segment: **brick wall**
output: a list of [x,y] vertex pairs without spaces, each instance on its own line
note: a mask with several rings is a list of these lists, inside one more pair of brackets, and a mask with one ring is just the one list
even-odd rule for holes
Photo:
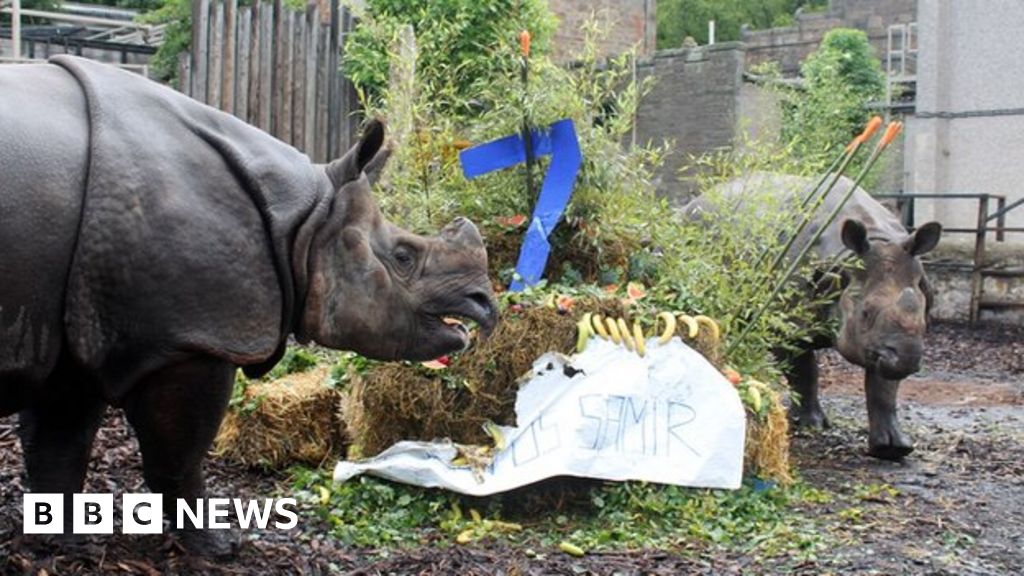
[[641,55],[648,55],[654,51],[656,24],[655,16],[656,8],[656,0],[550,0],[549,4],[551,9],[559,19],[559,24],[555,34],[554,51],[556,60],[563,61],[569,60],[582,49],[583,39],[582,26],[595,14],[609,30],[608,39],[601,45],[601,56],[608,56],[620,54],[636,45]]

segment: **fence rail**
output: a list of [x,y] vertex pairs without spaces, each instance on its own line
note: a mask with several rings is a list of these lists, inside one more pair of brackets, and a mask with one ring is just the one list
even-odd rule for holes
[[[995,269],[986,265],[987,249],[986,245],[988,233],[994,232],[996,242],[1004,242],[1006,233],[1024,233],[1024,228],[1005,226],[1006,213],[1020,206],[1024,206],[1024,201],[1019,200],[1007,205],[1006,197],[1002,195],[979,193],[954,193],[948,194],[926,193],[895,193],[891,194],[874,194],[875,198],[891,200],[895,201],[905,227],[912,232],[915,228],[915,200],[935,200],[939,201],[960,200],[977,200],[977,225],[973,228],[943,228],[944,233],[972,234],[976,238],[972,262],[968,265],[971,272],[971,290],[969,320],[972,325],[979,321],[982,309],[993,309],[1024,308],[1024,301],[1010,300],[995,300],[986,298],[984,292],[984,278],[989,277],[1024,277],[1024,269]],[[995,202],[996,207],[994,212],[990,210],[991,202]],[[988,226],[995,219],[995,226]]]
[[358,120],[356,99],[351,85],[338,70],[338,53],[344,33],[350,29],[352,20],[342,6],[330,15],[321,13],[316,3],[302,11],[290,10],[279,0],[253,2],[251,6],[238,6],[238,0],[192,0],[192,43],[190,51],[179,55],[178,67],[179,89],[194,98],[233,114],[299,149],[318,162],[328,161],[349,147]]

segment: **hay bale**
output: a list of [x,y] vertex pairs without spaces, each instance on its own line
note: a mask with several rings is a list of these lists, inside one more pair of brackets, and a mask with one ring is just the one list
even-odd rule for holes
[[297,463],[319,465],[338,456],[343,448],[343,428],[338,410],[339,393],[327,385],[329,368],[319,367],[307,372],[292,374],[268,382],[254,381],[249,383],[240,402],[229,411],[221,425],[214,447],[215,456],[250,466],[274,468]]
[[[447,370],[437,371],[410,364],[386,364],[354,379],[352,388],[342,401],[343,417],[351,443],[348,457],[352,459],[374,456],[400,440],[430,440],[448,438],[460,444],[487,444],[492,442],[482,427],[486,421],[512,426],[519,378],[530,370],[536,358],[549,351],[572,352],[576,339],[576,322],[585,310],[611,317],[623,317],[631,324],[630,309],[617,298],[584,298],[577,301],[572,314],[561,314],[550,307],[532,306],[517,312],[508,312],[491,337],[456,359]],[[754,414],[748,417],[745,460],[746,469],[763,478],[785,483],[790,482],[788,424],[786,412],[774,390],[767,399],[771,404],[762,420]],[[720,368],[723,354],[719,343],[712,342],[704,330],[695,341],[685,340]],[[680,334],[686,330],[681,324],[677,329]]]
[[748,413],[746,436],[744,466],[746,471],[766,480],[773,480],[784,485],[793,481],[790,471],[790,446],[788,417],[779,394],[772,389],[768,394],[769,407],[764,417]]
[[[529,371],[537,358],[548,351],[571,352],[575,344],[577,315],[560,313],[553,308],[533,305],[515,313],[508,313],[490,337],[456,359],[448,370],[440,372],[405,364],[391,364],[380,367],[357,379],[343,404],[343,412],[354,450],[349,457],[373,456],[400,440],[429,440],[448,438],[462,444],[480,444],[490,441],[482,427],[486,421],[507,425],[515,424],[514,409],[519,377]],[[576,307],[619,316],[625,312],[619,300],[585,299],[578,302]]]

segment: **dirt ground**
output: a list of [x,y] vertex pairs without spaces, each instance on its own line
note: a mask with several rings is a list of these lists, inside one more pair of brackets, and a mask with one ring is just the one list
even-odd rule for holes
[[[767,560],[695,545],[684,554],[647,551],[589,554],[581,559],[555,553],[534,559],[506,544],[479,544],[469,547],[433,546],[385,553],[347,548],[325,535],[326,528],[308,514],[296,531],[249,533],[235,562],[210,563],[183,555],[171,536],[111,536],[59,547],[40,545],[21,537],[22,471],[14,418],[0,419],[0,574],[277,574],[660,574],[839,573],[876,574],[1024,574],[1024,330],[991,327],[978,330],[940,324],[929,336],[924,371],[906,382],[901,393],[903,426],[916,442],[918,450],[902,464],[880,462],[865,456],[866,426],[861,373],[831,353],[823,355],[824,404],[834,427],[821,433],[797,435],[793,447],[799,472],[807,483],[844,498],[793,512],[849,519],[831,524],[835,545],[813,560],[794,565],[784,558]],[[100,432],[88,479],[87,491],[120,493],[142,491],[141,467],[133,438],[118,415],[110,414]],[[207,466],[210,492],[244,498],[263,497],[280,492],[283,475],[262,474],[215,461]]]

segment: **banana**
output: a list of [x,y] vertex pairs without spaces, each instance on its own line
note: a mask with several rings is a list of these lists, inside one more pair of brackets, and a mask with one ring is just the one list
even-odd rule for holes
[[610,335],[613,342],[617,344],[622,343],[622,337],[619,331],[618,325],[614,319],[610,318],[606,318],[605,321],[607,325],[608,331]]
[[687,337],[691,339],[696,338],[699,333],[699,326],[695,318],[691,316],[683,314],[678,316],[678,320],[682,323],[685,324],[688,330]]
[[623,343],[627,350],[634,351],[635,347],[632,334],[628,326],[623,318],[617,318],[617,326],[623,341]]
[[637,352],[641,357],[645,356],[646,348],[645,336],[641,327],[638,321],[634,319],[633,328],[633,337]]
[[587,312],[577,324],[577,333],[576,352],[579,353],[583,352],[593,333],[593,329],[591,321],[591,313]]
[[585,551],[581,548],[575,545],[565,541],[560,542],[558,546],[561,551],[572,556],[577,557],[581,557],[585,555]]
[[769,391],[769,386],[763,382],[753,379],[748,379],[747,384],[765,391]]
[[609,334],[606,328],[603,320],[604,320],[600,314],[597,314],[592,317],[592,323],[594,328],[596,332],[601,338],[606,340],[609,338]]
[[713,319],[704,315],[699,315],[694,317],[697,323],[707,325],[711,333],[713,342],[718,343],[720,339],[720,328],[717,322]]
[[498,451],[503,450],[508,446],[504,435],[501,429],[494,423],[490,421],[486,421],[483,425],[485,432],[491,437],[494,442],[494,448]]
[[747,391],[751,401],[751,407],[755,413],[760,413],[762,406],[762,397],[759,388],[755,386],[749,386]]
[[657,342],[661,345],[668,343],[675,334],[677,322],[674,315],[669,312],[660,312],[657,317],[665,322],[665,328]]

